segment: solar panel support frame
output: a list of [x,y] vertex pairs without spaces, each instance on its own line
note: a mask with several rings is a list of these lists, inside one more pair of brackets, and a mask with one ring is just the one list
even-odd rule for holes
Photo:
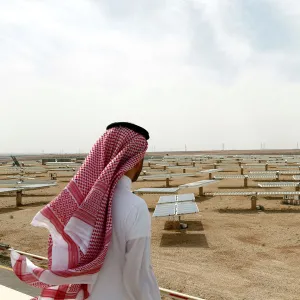
[[16,192],[16,207],[18,207],[22,206],[22,190],[20,190]]
[[199,196],[204,196],[204,187],[202,186],[200,187],[199,188]]

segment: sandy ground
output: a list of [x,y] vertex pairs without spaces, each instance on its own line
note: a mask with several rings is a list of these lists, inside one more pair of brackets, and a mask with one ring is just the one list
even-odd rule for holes
[[[164,230],[165,223],[169,218],[158,218],[152,220],[152,263],[160,286],[207,299],[268,299],[272,300],[299,299],[300,257],[300,242],[299,219],[300,207],[286,206],[280,204],[281,199],[259,199],[258,204],[263,205],[266,210],[254,212],[250,211],[250,200],[242,197],[197,197],[196,201],[200,210],[199,214],[185,216],[184,220],[189,226],[187,230]],[[46,256],[47,238],[48,234],[46,230],[32,227],[30,221],[43,205],[53,199],[66,184],[69,178],[59,178],[59,183],[57,187],[25,193],[23,200],[24,206],[18,209],[14,208],[16,197],[0,196],[0,242],[9,244],[17,249]],[[219,184],[205,187],[205,191],[230,191],[243,189],[243,180],[224,180]],[[164,181],[136,182],[132,188],[147,187],[164,187]],[[151,214],[160,196],[146,195],[143,197],[148,205]],[[208,176],[195,178],[182,178],[171,181],[172,186],[204,179]],[[255,186],[256,182],[250,181],[250,187],[246,190],[259,190]],[[191,189],[183,192],[193,192],[197,193],[197,189]]]

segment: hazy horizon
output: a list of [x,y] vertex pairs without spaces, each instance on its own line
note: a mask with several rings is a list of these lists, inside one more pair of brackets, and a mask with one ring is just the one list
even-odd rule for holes
[[69,153],[88,152],[94,143],[104,132],[109,122],[126,121],[137,123],[150,131],[149,151],[192,151],[261,149],[262,142],[266,149],[296,149],[300,140],[297,132],[300,91],[300,2],[296,0],[170,0],[109,1],[82,0],[8,1],[0,0],[0,52],[1,108],[0,153]]

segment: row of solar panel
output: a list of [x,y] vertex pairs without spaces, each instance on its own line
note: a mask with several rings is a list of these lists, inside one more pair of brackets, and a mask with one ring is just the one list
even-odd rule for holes
[[266,196],[279,195],[300,195],[300,192],[289,192],[281,191],[283,192],[278,191],[274,192],[246,192],[240,191],[242,192],[237,191],[235,192],[219,192],[205,193],[206,196],[247,196],[258,195],[256,196],[262,195]]
[[218,182],[215,180],[201,180],[203,181],[199,181],[181,185],[179,187],[171,188],[140,188],[134,191],[134,193],[139,194],[173,194],[177,192],[181,189],[188,188],[196,188],[201,187]]
[[202,174],[210,173],[214,173],[222,171],[224,169],[211,169],[207,170],[204,170],[199,172],[193,173],[172,173],[166,174],[168,173],[160,174],[150,175],[140,176],[139,180],[143,180],[162,179],[167,179],[185,177],[194,177],[198,176]]

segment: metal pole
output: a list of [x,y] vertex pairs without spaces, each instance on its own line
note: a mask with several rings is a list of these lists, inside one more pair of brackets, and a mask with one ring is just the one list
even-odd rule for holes
[[248,186],[248,177],[249,176],[245,175],[244,182],[244,188],[247,188]]
[[199,188],[199,196],[204,196],[204,187],[202,186],[200,187]]
[[22,206],[22,190],[18,191],[17,190],[16,199],[16,205],[17,207]]
[[170,187],[169,180],[170,182],[169,178],[166,178],[166,187]]
[[251,210],[256,210],[257,202],[257,196],[251,196]]

